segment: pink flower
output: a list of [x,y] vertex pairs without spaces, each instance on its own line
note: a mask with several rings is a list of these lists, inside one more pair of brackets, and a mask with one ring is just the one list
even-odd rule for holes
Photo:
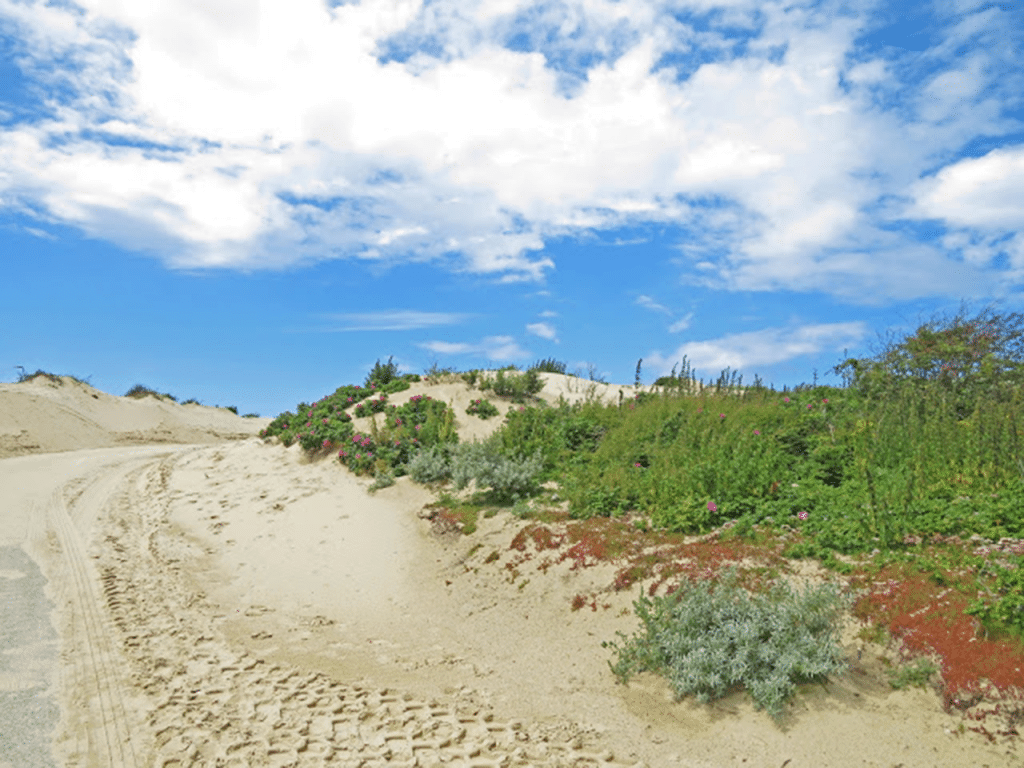
[[754,431],[753,429],[753,434],[755,435],[759,435],[761,434],[759,430],[755,429]]
[[812,404],[808,404],[807,407],[808,409],[812,409],[813,407],[813,405]]
[[717,512],[717,507],[714,502],[708,502],[707,509],[712,512]]
[[356,459],[359,460],[362,458],[361,452],[356,454]]
[[422,425],[416,425],[415,428],[417,431],[421,429]]
[[800,511],[798,514],[799,519],[804,520],[808,519],[808,512],[806,511]]
[[823,401],[823,403],[827,403],[829,402],[827,398],[824,398]]
[[643,466],[638,462],[637,462],[633,465],[637,468],[641,468]]
[[322,418],[322,423],[326,425],[327,423],[328,425],[328,419],[326,418]]
[[784,398],[784,402],[790,402],[790,398],[786,397]]
[[331,443],[329,439],[324,439],[323,443],[323,447],[326,447],[330,445]]
[[725,418],[725,414],[724,413],[720,413],[719,416],[721,418]]

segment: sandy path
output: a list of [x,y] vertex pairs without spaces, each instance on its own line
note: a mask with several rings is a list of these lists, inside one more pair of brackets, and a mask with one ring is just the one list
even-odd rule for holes
[[0,460],[0,543],[23,543],[50,581],[63,643],[60,686],[64,713],[54,743],[61,766],[195,766],[518,765],[783,766],[993,766],[1019,765],[1013,749],[950,733],[958,721],[942,712],[935,695],[917,690],[891,692],[867,652],[863,663],[828,686],[806,686],[780,728],[739,693],[708,707],[671,700],[665,682],[646,675],[627,687],[615,685],[599,642],[636,626],[628,609],[633,595],[608,593],[609,610],[570,612],[570,597],[608,583],[609,571],[571,572],[563,565],[540,572],[532,562],[513,572],[508,544],[519,523],[505,514],[484,520],[474,536],[439,539],[416,514],[431,494],[405,481],[367,497],[366,485],[329,462],[308,463],[298,452],[252,439],[215,446],[168,446],[71,452]]
[[[64,622],[66,676],[63,682],[68,710],[57,741],[61,764],[71,766],[320,765],[616,765],[609,754],[588,752],[580,739],[558,739],[520,722],[500,721],[469,694],[426,700],[371,684],[355,684],[264,660],[229,641],[219,626],[228,618],[188,585],[194,580],[183,572],[208,564],[212,553],[176,527],[168,516],[168,485],[175,465],[209,449],[191,449],[167,457],[131,460],[98,469],[77,483],[51,493],[43,515],[36,515],[29,539],[46,541],[48,569],[56,578]],[[78,527],[94,532],[91,551]],[[220,499],[206,497],[221,509]]]

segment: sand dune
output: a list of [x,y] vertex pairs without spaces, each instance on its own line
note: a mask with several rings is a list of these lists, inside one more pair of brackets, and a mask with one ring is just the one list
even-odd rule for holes
[[208,443],[256,435],[271,419],[242,419],[226,409],[192,404],[184,405],[150,396],[138,399],[110,395],[67,376],[53,377],[38,376],[28,381],[17,384],[0,384],[0,458],[42,452],[46,453],[131,444],[176,443]]
[[[646,675],[627,686],[616,685],[600,643],[637,626],[629,608],[637,592],[603,592],[608,609],[571,611],[572,595],[609,587],[611,567],[574,570],[565,562],[539,570],[536,560],[516,565],[510,543],[523,524],[504,511],[483,520],[473,535],[439,534],[419,515],[433,495],[405,478],[375,494],[331,459],[309,462],[297,448],[266,443],[254,436],[268,420],[242,419],[222,410],[113,397],[66,379],[63,385],[40,382],[0,386],[0,439],[8,457],[0,461],[0,547],[27,551],[47,579],[61,651],[47,670],[41,650],[34,667],[0,676],[0,695],[50,682],[62,714],[51,735],[56,766],[428,766],[781,766],[1016,766],[1020,760],[1009,748],[953,732],[957,724],[931,691],[891,691],[872,646],[847,674],[825,686],[803,686],[791,713],[777,725],[740,692],[709,706],[673,701],[665,681]],[[465,403],[480,395],[458,383],[420,384],[390,399],[394,403],[423,392],[455,404],[463,438],[485,435],[499,423],[464,417]],[[547,373],[544,399],[632,396],[632,387],[597,385]],[[16,567],[0,571],[6,589],[25,583]],[[0,755],[0,765],[46,765]],[[6,658],[29,659],[30,652],[15,648]],[[859,647],[848,633],[847,647],[853,659]]]

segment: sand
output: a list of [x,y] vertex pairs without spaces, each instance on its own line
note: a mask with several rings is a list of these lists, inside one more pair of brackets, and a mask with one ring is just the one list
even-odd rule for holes
[[[0,386],[0,559],[0,577],[7,592],[25,588],[21,622],[49,622],[54,630],[5,637],[0,702],[9,707],[28,691],[53,698],[57,719],[42,704],[33,722],[3,714],[0,765],[125,766],[587,765],[716,766],[1019,766],[1013,745],[989,743],[975,733],[956,734],[959,717],[945,713],[934,691],[890,689],[879,658],[886,650],[856,640],[852,621],[843,638],[852,669],[825,685],[802,686],[790,712],[777,724],[740,692],[710,705],[674,701],[666,682],[649,674],[618,685],[601,642],[638,626],[630,608],[639,591],[607,592],[608,609],[571,611],[572,596],[609,586],[610,568],[571,571],[566,563],[541,571],[528,562],[511,575],[509,543],[523,524],[506,511],[482,520],[474,534],[440,533],[421,515],[434,494],[405,478],[375,493],[330,458],[311,462],[297,449],[264,442],[256,436],[269,419],[243,419],[221,409],[113,397],[70,379]],[[453,382],[415,385],[391,402],[426,393],[455,405],[462,438],[484,437],[500,423],[464,415],[465,404],[483,394]],[[545,374],[545,399],[632,396],[632,389]],[[24,747],[42,733],[52,754],[26,763]],[[41,611],[36,567],[45,579],[46,611]]]

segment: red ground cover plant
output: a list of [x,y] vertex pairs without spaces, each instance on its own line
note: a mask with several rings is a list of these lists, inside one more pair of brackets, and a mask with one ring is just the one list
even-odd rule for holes
[[895,638],[902,641],[905,655],[938,655],[942,679],[941,695],[946,709],[968,709],[984,699],[997,698],[1019,700],[1024,689],[1024,643],[1015,638],[986,639],[978,620],[964,612],[976,592],[976,588],[940,585],[931,577],[906,564],[888,564],[874,574],[861,574],[852,579],[853,584],[866,587],[868,591],[854,606],[854,614],[859,618],[885,628]]
[[[569,562],[573,571],[606,563],[617,563],[619,567],[609,588],[615,591],[623,591],[638,583],[654,579],[647,592],[652,595],[667,584],[666,592],[671,593],[682,580],[713,580],[722,566],[746,561],[753,566],[747,569],[744,584],[753,590],[767,585],[764,572],[786,567],[786,562],[780,555],[784,544],[779,541],[766,546],[766,537],[757,543],[745,542],[738,539],[720,540],[717,531],[694,540],[678,534],[640,531],[628,518],[597,517],[584,520],[529,524],[523,527],[512,540],[509,548],[522,554],[505,565],[517,575],[519,566],[539,555],[547,553],[538,563],[537,568],[545,573],[554,564]],[[577,595],[573,601],[574,611],[583,605],[585,596]]]
[[[980,623],[964,611],[980,589],[971,568],[947,572],[925,572],[909,563],[892,563],[879,568],[868,563],[854,567],[849,576],[850,587],[864,591],[852,610],[858,619],[886,629],[892,637],[901,642],[904,656],[929,655],[938,656],[942,680],[940,692],[946,711],[960,710],[966,719],[979,724],[968,727],[994,741],[996,736],[1017,737],[1017,723],[1024,723],[1024,643],[1018,639],[980,637]],[[741,563],[741,583],[755,593],[769,586],[779,573],[791,571],[791,563],[780,555],[795,534],[755,525],[754,541],[724,536],[719,530],[696,539],[674,534],[641,531],[627,518],[594,518],[586,520],[528,524],[515,536],[510,547],[521,554],[506,566],[517,576],[519,566],[539,555],[538,569],[544,571],[556,563],[571,562],[572,571],[612,562],[620,566],[607,590],[622,591],[647,581],[649,595],[663,588],[670,595],[684,581],[714,581],[723,567]],[[585,607],[598,610],[598,593],[574,595],[570,608],[575,611]],[[1002,718],[1003,728],[991,730],[980,723],[992,715]]]

